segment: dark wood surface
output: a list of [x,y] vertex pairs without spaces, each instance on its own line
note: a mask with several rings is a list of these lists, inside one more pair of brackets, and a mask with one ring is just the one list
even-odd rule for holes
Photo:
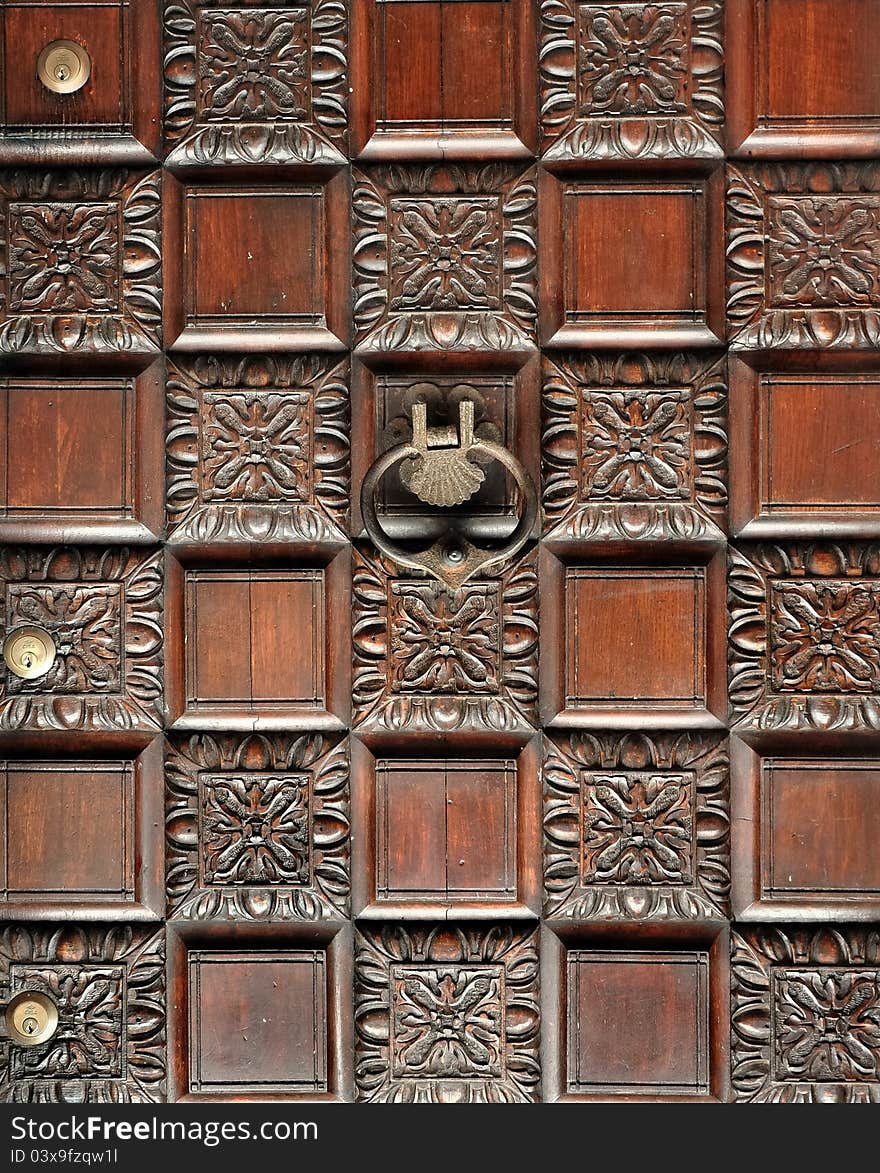
[[[3,632],[30,622],[51,631],[58,653],[49,674],[28,682],[5,671],[0,696],[0,1002],[27,988],[59,1002],[62,1041],[26,1050],[0,1039],[0,1099],[19,1102],[158,1100],[880,1102],[880,495],[880,96],[878,0],[311,0],[90,0],[0,0],[0,610]],[[477,436],[506,445],[541,486],[541,523],[519,556],[454,590],[389,562],[365,540],[358,493],[373,460],[410,436],[412,403],[426,400],[430,423],[455,423],[461,398],[473,400]],[[510,478],[492,468],[455,520],[474,541],[504,537],[517,510]],[[54,39],[74,39],[91,57],[90,81],[74,95],[53,95],[35,76],[38,53]],[[447,526],[394,478],[377,504],[388,533],[433,541]]]

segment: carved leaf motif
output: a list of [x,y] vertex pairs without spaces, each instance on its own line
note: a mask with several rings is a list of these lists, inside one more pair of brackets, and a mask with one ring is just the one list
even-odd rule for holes
[[0,694],[0,728],[10,730],[107,731],[131,730],[156,731],[163,726],[163,586],[161,553],[134,552],[124,548],[4,548],[0,551],[0,578],[5,592],[5,629],[27,623],[45,626],[52,634],[57,653],[52,669],[44,676],[25,682],[7,671]]
[[335,164],[344,162],[347,141],[348,107],[348,13],[344,0],[320,0],[312,6],[284,3],[245,8],[201,7],[193,0],[165,0],[163,24],[165,114],[165,141],[171,148],[167,159],[172,165]]
[[20,989],[47,992],[59,1006],[59,1029],[53,1038],[33,1049],[3,1047],[12,1054],[1,1064],[0,1100],[16,1103],[157,1103],[165,1099],[166,1056],[164,931],[155,932],[134,926],[68,925],[22,926],[6,925],[0,934],[0,985],[4,999]]
[[500,925],[488,928],[448,925],[437,927],[388,925],[357,934],[355,966],[356,1089],[360,1100],[375,1102],[527,1102],[536,1099],[540,1076],[537,936],[532,929]]
[[99,353],[119,351],[150,353],[160,348],[162,307],[161,228],[161,171],[144,174],[121,171],[52,171],[5,171],[0,179],[0,251],[8,262],[8,298],[0,319],[0,353],[60,354],[81,351]]
[[621,735],[573,733],[563,740],[544,739],[544,849],[545,915],[587,920],[724,919],[729,915],[730,867],[729,842],[729,762],[724,739],[704,734]]
[[263,921],[347,916],[349,904],[349,808],[348,755],[344,743],[336,746],[319,734],[290,737],[279,735],[199,735],[169,744],[166,763],[166,886],[170,919]]
[[880,937],[873,928],[779,928],[769,927],[734,930],[731,963],[732,1081],[735,1100],[753,1102],[787,1102],[880,1103]]

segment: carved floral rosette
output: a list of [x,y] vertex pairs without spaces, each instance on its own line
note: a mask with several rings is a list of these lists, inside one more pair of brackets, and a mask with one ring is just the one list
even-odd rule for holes
[[59,1008],[59,1028],[52,1038],[35,1048],[19,1048],[0,1040],[1,1100],[16,1103],[156,1103],[165,1099],[165,932],[130,926],[6,926],[0,933],[0,994],[4,1002],[17,993],[31,991],[49,995]]
[[0,289],[0,354],[139,353],[155,353],[161,345],[162,285],[161,227],[161,172],[99,171],[7,171],[0,173],[0,196],[3,206],[0,221],[0,254],[6,267],[5,293]]
[[729,167],[727,195],[727,312],[732,349],[876,349],[880,344],[880,166],[872,162],[818,162]]
[[298,542],[345,542],[350,492],[350,408],[346,366],[315,355],[294,356],[209,356],[169,363],[167,382],[166,475],[170,541],[175,543]]
[[585,4],[572,0],[541,0],[540,91],[543,158],[548,163],[723,157],[721,138],[724,120],[723,89],[722,4],[717,0],[695,0],[671,4]]
[[455,591],[416,571],[401,571],[391,561],[354,551],[353,600],[354,624],[354,725],[370,732],[405,733],[445,733],[464,729],[528,735],[537,724],[538,623],[537,612],[537,576],[534,552],[505,565],[494,576],[474,578]]
[[542,488],[547,540],[587,542],[647,540],[721,540],[726,523],[727,489],[727,395],[724,361],[687,354],[651,355],[634,353],[615,357],[598,354],[563,355],[545,359],[542,398]]
[[728,578],[728,657],[729,695],[735,727],[758,731],[837,732],[876,732],[880,727],[880,545],[854,542],[787,545],[756,544],[730,550]]
[[169,918],[200,920],[224,919],[254,921],[346,917],[349,911],[350,873],[349,761],[345,743],[335,745],[321,734],[233,736],[204,734],[169,743],[166,762],[166,884]]
[[732,1083],[735,1100],[745,1102],[834,1103],[880,1103],[880,933],[871,928],[767,927],[736,930],[732,933]]
[[729,760],[725,738],[697,733],[591,734],[578,732],[556,740],[545,739],[543,771],[545,916],[581,920],[656,920],[675,919],[724,920],[729,914],[730,870]]
[[486,928],[445,925],[436,927],[388,925],[356,933],[355,978],[355,1084],[361,1101],[403,1103],[498,1103],[529,1102],[537,1099],[540,1080],[539,1026],[540,1022],[537,935],[534,929],[501,925]]
[[7,670],[0,694],[0,729],[81,732],[161,731],[163,716],[163,555],[121,548],[59,547],[54,549],[6,547],[0,551],[0,578],[4,591],[3,632],[29,623],[46,629],[52,636],[57,656],[46,675],[24,681]]
[[483,165],[385,166],[354,172],[353,213],[354,320],[358,350],[364,352],[395,350],[420,351],[527,350],[534,346],[537,314],[536,285],[537,261],[537,195],[535,171],[495,163]]
[[343,0],[319,0],[311,5],[282,0],[259,10],[231,3],[208,11],[195,0],[175,0],[164,4],[164,77],[166,144],[170,148],[167,165],[337,164],[345,162],[348,116],[348,16]]

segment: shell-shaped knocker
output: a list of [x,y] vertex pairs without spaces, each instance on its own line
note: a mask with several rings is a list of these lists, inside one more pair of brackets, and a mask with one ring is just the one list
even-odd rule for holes
[[462,504],[474,495],[485,480],[485,471],[470,459],[469,453],[474,443],[474,405],[472,400],[464,399],[460,402],[460,427],[427,428],[427,406],[424,401],[413,404],[412,415],[413,434],[411,444],[418,454],[400,467],[400,478],[405,487],[425,503],[444,508]]

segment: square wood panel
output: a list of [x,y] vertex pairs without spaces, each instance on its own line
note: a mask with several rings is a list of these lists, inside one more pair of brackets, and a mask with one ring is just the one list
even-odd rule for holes
[[727,7],[728,36],[727,79],[729,102],[730,145],[734,153],[746,156],[839,157],[876,155],[880,147],[880,87],[872,47],[880,37],[880,14],[872,0],[732,0]]
[[177,545],[223,546],[254,542],[270,545],[292,543],[311,547],[317,542],[341,543],[346,540],[350,482],[350,418],[347,365],[314,355],[292,356],[215,356],[170,362],[167,391],[166,469],[170,543]]
[[161,811],[161,745],[157,740],[136,757],[124,759],[7,759],[0,764],[0,857],[3,879],[0,894],[0,916],[7,920],[69,920],[85,914],[130,919],[159,919],[165,911],[161,888],[161,861],[153,826]]
[[176,997],[169,1021],[171,1099],[176,1102],[293,1099],[320,1101],[350,1099],[350,1092],[343,1067],[350,1029],[343,1008],[351,995],[349,930],[335,926],[284,928],[277,926],[232,934],[227,927],[188,924],[169,929],[169,964]]
[[[461,401],[468,400],[474,404],[475,436],[508,447],[537,482],[537,437],[538,361],[532,358],[516,371],[472,369],[451,373],[444,369],[415,371],[401,364],[387,370],[375,371],[355,359],[352,380],[352,416],[359,422],[358,441],[352,449],[353,481],[360,483],[374,460],[390,448],[412,439],[412,410],[415,404],[425,402],[429,427],[458,427]],[[377,514],[383,529],[395,539],[417,535],[435,538],[446,532],[450,516],[468,537],[480,541],[508,536],[519,514],[514,482],[497,460],[480,466],[485,478],[472,497],[462,504],[432,513],[404,484],[398,468],[390,470],[383,479],[377,501]],[[359,501],[353,501],[353,533],[364,532]]]
[[0,995],[5,1003],[18,992],[30,991],[49,997],[58,1007],[59,1029],[53,1038],[34,1047],[5,1046],[0,1061],[0,1101],[14,1103],[49,1104],[163,1103],[166,1097],[165,932],[143,927],[112,924],[79,923],[63,925],[27,924],[6,926],[0,937]]
[[271,569],[199,568],[169,563],[169,632],[173,631],[169,660],[175,667],[169,681],[169,707],[175,728],[255,728],[341,728],[347,712],[347,678],[341,617],[348,613],[346,555],[340,554],[327,567]]
[[453,756],[400,757],[354,745],[354,818],[367,832],[355,846],[354,900],[356,915],[367,918],[460,915],[484,917],[535,915],[540,903],[535,851],[538,817],[538,750],[533,744],[505,758]]
[[451,592],[430,579],[404,574],[388,561],[356,552],[353,585],[354,645],[353,699],[355,728],[364,735],[439,735],[455,730],[479,737],[490,733],[497,741],[512,737],[528,737],[536,724],[538,636],[537,619],[537,578],[533,554],[505,566],[496,577],[472,580]]
[[731,359],[731,423],[737,459],[732,475],[731,511],[734,531],[745,537],[810,535],[820,529],[823,533],[880,535],[880,496],[874,474],[875,454],[880,446],[880,374],[855,370],[809,372],[754,369],[739,360]]
[[530,4],[522,0],[370,0],[354,9],[353,100],[354,150],[361,159],[528,157],[535,149],[533,16]]
[[556,1043],[560,1049],[547,1073],[546,1098],[553,1100],[688,1102],[724,1101],[728,1084],[726,1038],[728,1028],[727,931],[723,929],[662,939],[596,938],[583,929],[570,928],[560,938],[545,928],[542,943],[545,1015],[558,1008]]
[[[490,350],[515,356],[534,348],[537,307],[537,194],[535,170],[478,163],[470,166],[385,166],[353,172],[353,264],[355,341],[359,353],[371,362],[391,351],[451,353],[458,355]],[[497,354],[482,361],[497,363]]]
[[608,4],[566,1],[541,6],[540,88],[543,161],[549,166],[576,166],[582,163],[686,158],[721,158],[724,115],[722,4],[693,2]]
[[541,340],[550,347],[607,347],[648,345],[696,346],[717,344],[723,336],[720,172],[708,178],[622,181],[591,181],[557,177],[544,171],[541,178],[541,197],[548,228],[542,235]]
[[3,636],[21,626],[36,625],[49,633],[56,651],[47,673],[26,681],[5,667],[0,696],[0,731],[26,733],[96,733],[143,744],[143,734],[161,731],[163,716],[163,575],[161,554],[118,548],[82,547],[5,547],[0,550],[0,581],[3,587]]
[[727,396],[724,363],[692,354],[649,354],[607,355],[557,354],[543,359],[542,424],[542,484],[546,541],[556,548],[576,550],[586,543],[664,540],[719,541],[726,527],[727,479]]
[[875,847],[880,829],[878,798],[880,794],[880,761],[874,758],[810,757],[758,752],[735,738],[733,755],[735,816],[734,902],[737,915],[753,920],[875,920],[880,914],[880,865]]
[[866,734],[876,727],[880,686],[880,586],[877,545],[864,543],[752,545],[730,550],[728,582],[729,633],[728,638],[729,691],[734,729],[819,734]]
[[729,914],[730,868],[729,762],[726,740],[719,735],[672,733],[570,735],[545,739],[543,764],[544,916],[582,921],[724,920]]
[[259,184],[232,182],[220,186],[167,180],[165,208],[166,255],[176,259],[169,265],[166,330],[169,342],[178,349],[265,350],[344,350],[348,340],[348,274],[347,175],[341,170],[329,178]]
[[146,174],[119,170],[44,172],[20,170],[0,172],[0,257],[4,266],[0,283],[0,356],[32,360],[63,356],[126,361],[128,368],[146,365],[146,356],[155,355],[160,347],[162,296],[161,220],[162,177],[159,171]]
[[197,735],[170,739],[166,757],[166,884],[169,919],[263,921],[346,917],[349,910],[349,776],[347,747],[319,734],[265,735]]
[[731,941],[732,1094],[737,1102],[771,1103],[880,1103],[880,1044],[876,1022],[880,1001],[880,973],[875,932],[867,928],[841,927],[831,931],[823,927],[760,926],[733,930]]
[[831,164],[807,163],[748,165],[727,168],[727,303],[728,335],[733,350],[773,349],[788,350],[875,350],[880,329],[880,166],[873,162]]
[[[159,67],[158,36],[158,5],[137,0],[49,0],[41,2],[9,0],[0,13],[0,139],[0,164],[32,164],[36,144],[42,162],[53,164],[152,163],[159,153],[158,114],[159,92],[155,83]],[[37,77],[37,61],[46,44],[59,40],[71,40],[84,48],[90,59],[90,76],[83,87],[71,94],[53,93]]]
[[[162,364],[155,364],[137,377],[56,378],[14,377],[0,379],[0,406],[5,423],[0,451],[0,531],[9,541],[68,540],[75,531],[88,541],[151,540],[161,534],[163,528],[161,454],[155,431],[162,417]],[[96,442],[96,419],[102,420],[100,442]]]
[[[472,1103],[529,1103],[537,1098],[540,1080],[537,934],[532,928],[508,925],[489,928],[442,922],[435,924],[390,924],[364,928],[355,935],[355,1080],[357,1099],[363,1102]],[[448,1019],[448,1007],[455,999],[465,1012]]]
[[723,590],[723,558],[716,554],[707,565],[644,565],[563,563],[545,551],[543,578],[548,599],[554,599],[542,636],[543,720],[553,726],[577,725],[619,727],[635,720],[646,725],[691,727],[720,725],[725,717],[723,669],[721,658],[723,616],[719,606]]
[[348,22],[345,7],[330,0],[278,0],[263,4],[208,0],[187,0],[165,7],[163,32],[165,115],[165,141],[168,167],[225,165],[243,167],[342,163],[346,157],[348,88],[347,83]]

